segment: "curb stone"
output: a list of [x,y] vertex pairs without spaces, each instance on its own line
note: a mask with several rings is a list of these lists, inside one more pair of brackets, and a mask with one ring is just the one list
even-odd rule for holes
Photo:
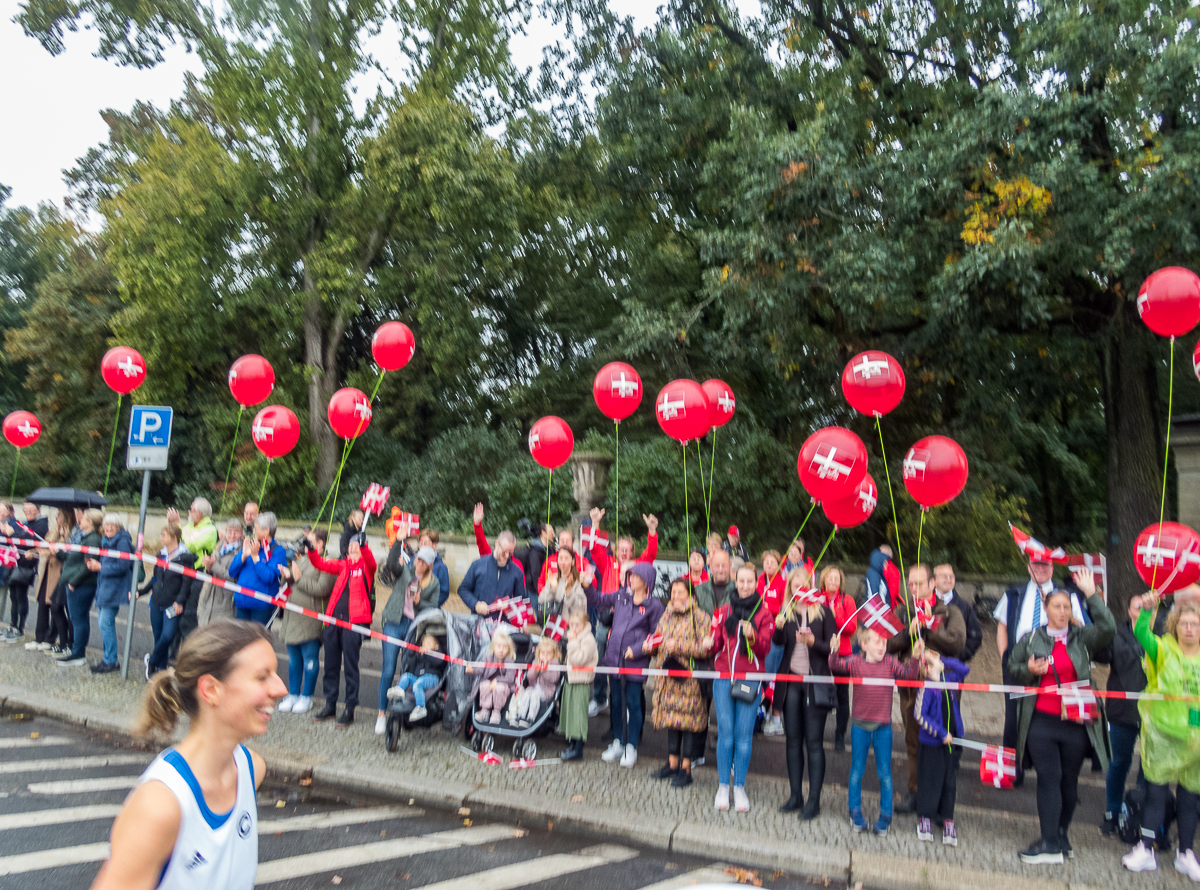
[[[845,880],[851,885],[858,878],[852,874],[851,852],[846,849],[823,846],[809,846],[768,838],[741,830],[720,829],[720,849],[726,858],[743,860],[748,863],[762,867],[777,868],[817,878]],[[713,826],[684,820],[674,831],[671,847],[672,852],[714,857],[715,850]]]
[[1084,890],[1084,885],[1070,884],[1064,880],[1032,878],[976,870],[934,862],[919,862],[909,859],[864,852],[855,850],[850,857],[851,886],[860,882],[865,886],[885,886],[892,890],[961,890],[968,887],[986,887],[1001,882],[1006,890]]

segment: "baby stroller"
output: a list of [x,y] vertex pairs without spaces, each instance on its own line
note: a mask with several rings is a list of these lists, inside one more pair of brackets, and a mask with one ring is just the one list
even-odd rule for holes
[[[402,698],[389,698],[384,740],[387,751],[394,753],[399,749],[402,730],[417,727],[430,727],[442,720],[447,698],[447,680],[450,673],[448,665],[437,685],[426,692],[426,715],[418,721],[411,721],[410,716],[416,705],[415,699],[411,693]],[[413,621],[406,641],[418,646],[425,635],[431,635],[438,640],[439,651],[448,653],[448,639],[447,624],[444,613],[439,608],[422,611]],[[409,670],[410,664],[414,663],[421,653],[415,650],[403,649],[400,655],[400,667],[397,678]]]
[[[542,704],[535,718],[526,727],[509,722],[507,705],[499,724],[478,721],[478,696],[471,698],[471,719],[467,726],[467,735],[475,752],[494,751],[498,738],[502,744],[512,739],[512,758],[537,759],[537,739],[547,736],[556,724],[561,693],[565,672],[558,672],[554,698]],[[532,663],[541,636],[512,631],[515,663],[527,665]],[[487,656],[480,654],[480,660],[486,660]],[[512,695],[518,694],[519,688]]]

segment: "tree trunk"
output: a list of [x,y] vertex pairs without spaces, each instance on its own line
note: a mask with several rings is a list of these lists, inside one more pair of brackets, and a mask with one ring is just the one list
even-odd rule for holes
[[1137,535],[1158,516],[1163,453],[1163,427],[1157,383],[1154,336],[1140,323],[1131,301],[1124,301],[1101,348],[1103,392],[1107,433],[1107,494],[1109,539],[1105,548],[1108,562],[1109,601],[1116,614],[1123,614],[1129,598],[1143,591],[1146,586],[1136,572],[1131,551]]
[[315,468],[315,479],[318,491],[326,489],[332,484],[336,472],[338,459],[337,440],[327,421],[327,404],[335,389],[337,380],[336,349],[327,351],[320,296],[310,286],[309,276],[306,269],[305,281],[307,296],[304,313],[305,363],[309,375],[308,390],[310,434],[318,449]]

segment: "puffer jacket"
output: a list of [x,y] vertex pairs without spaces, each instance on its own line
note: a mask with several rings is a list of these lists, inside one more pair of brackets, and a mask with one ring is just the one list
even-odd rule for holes
[[[586,590],[588,606],[598,609],[613,608],[612,627],[604,655],[603,664],[608,667],[647,668],[650,661],[650,654],[642,652],[642,644],[655,632],[664,610],[663,603],[652,595],[648,595],[640,604],[635,604],[632,592],[625,586],[611,593],[596,593],[594,585]],[[633,655],[628,660],[624,657],[627,649],[632,649]]]
[[[326,612],[326,604],[336,581],[333,575],[314,569],[307,555],[293,562],[292,573],[293,580],[288,597],[289,603],[320,613]],[[323,637],[325,626],[323,622],[305,615],[284,609],[280,621],[280,634],[285,645],[297,645]]]
[[[96,604],[98,608],[118,608],[128,603],[135,564],[131,561],[116,557],[100,557],[101,567],[97,581]],[[129,553],[133,552],[132,538],[128,531],[122,528],[112,538],[104,537],[99,545],[103,548]]]
[[312,566],[320,571],[337,576],[328,604],[328,614],[333,615],[344,593],[348,598],[349,623],[364,625],[371,624],[373,610],[370,594],[370,585],[376,573],[376,561],[368,545],[362,544],[361,548],[362,558],[355,563],[347,559],[327,559],[311,552],[308,557]]
[[[566,643],[566,664],[572,668],[596,668],[599,659],[598,650],[590,624],[586,623],[580,636],[574,639],[568,639]],[[567,675],[567,682],[571,684],[591,684],[596,676],[593,670],[568,670]]]
[[774,621],[765,605],[761,606],[750,619],[755,629],[755,640],[748,655],[744,639],[734,655],[730,656],[736,642],[726,636],[725,624],[731,610],[730,604],[726,603],[716,610],[713,620],[713,643],[714,669],[721,672],[750,673],[761,672],[765,670],[764,660],[771,647],[774,630]]

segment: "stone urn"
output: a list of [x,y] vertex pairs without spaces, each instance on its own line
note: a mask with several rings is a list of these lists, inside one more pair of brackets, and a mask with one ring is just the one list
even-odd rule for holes
[[604,500],[606,475],[609,467],[613,462],[611,457],[601,452],[587,451],[576,451],[570,459],[570,464],[572,475],[572,493],[578,505],[578,509],[571,517],[571,528],[578,539],[578,531],[583,519],[588,517],[592,508],[599,505]]

